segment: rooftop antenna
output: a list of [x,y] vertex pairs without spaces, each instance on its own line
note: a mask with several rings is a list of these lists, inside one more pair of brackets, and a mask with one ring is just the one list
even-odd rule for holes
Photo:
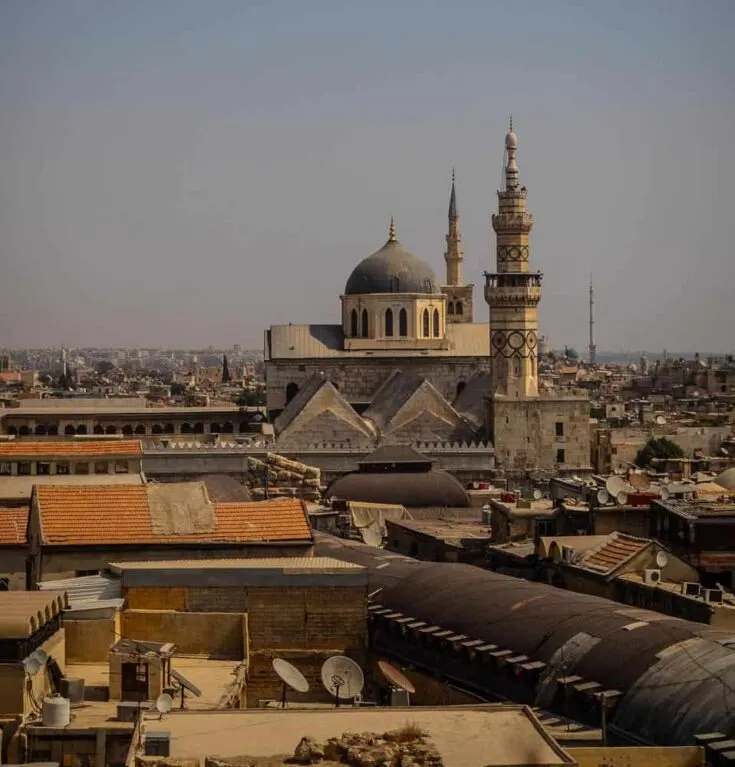
[[596,346],[594,340],[594,290],[592,278],[592,274],[590,274],[589,291],[589,361],[591,365],[596,364]]

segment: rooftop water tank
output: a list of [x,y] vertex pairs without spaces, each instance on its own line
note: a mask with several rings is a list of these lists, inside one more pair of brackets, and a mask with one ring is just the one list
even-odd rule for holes
[[71,720],[71,705],[69,700],[60,696],[44,697],[42,708],[42,722],[43,726],[61,728],[68,726]]

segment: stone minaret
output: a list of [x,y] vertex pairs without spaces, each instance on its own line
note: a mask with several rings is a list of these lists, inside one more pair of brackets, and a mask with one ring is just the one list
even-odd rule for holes
[[446,286],[457,286],[462,285],[462,268],[464,255],[461,249],[462,238],[459,227],[459,216],[456,198],[455,179],[455,172],[452,168],[452,181],[448,217],[448,232],[446,236],[446,242],[447,248],[445,253],[446,267]]
[[454,169],[452,169],[452,180],[448,216],[448,229],[446,237],[446,250],[444,255],[446,263],[446,284],[440,289],[447,297],[447,321],[451,323],[458,322],[473,322],[473,285],[464,285],[463,280],[463,266],[464,254],[462,250],[462,237],[459,226],[459,214],[456,194]]
[[538,331],[537,308],[541,295],[541,273],[529,271],[529,236],[533,223],[532,215],[526,211],[527,190],[519,182],[519,173],[516,158],[518,143],[510,118],[510,127],[505,139],[504,188],[498,191],[499,206],[498,213],[492,216],[492,226],[496,234],[496,273],[486,273],[485,297],[490,309],[490,343],[492,394],[512,398],[538,397]]

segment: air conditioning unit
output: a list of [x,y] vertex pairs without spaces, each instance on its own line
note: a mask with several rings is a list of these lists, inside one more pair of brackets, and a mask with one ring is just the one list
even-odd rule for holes
[[644,570],[644,582],[646,585],[653,586],[657,585],[662,580],[661,570],[659,569],[650,568]]
[[703,589],[703,597],[705,602],[713,604],[722,604],[724,595],[722,589]]
[[683,582],[681,585],[681,593],[686,596],[693,597],[699,597],[702,591],[700,583],[690,582]]
[[410,705],[409,695],[407,691],[399,688],[391,688],[390,706],[407,707]]

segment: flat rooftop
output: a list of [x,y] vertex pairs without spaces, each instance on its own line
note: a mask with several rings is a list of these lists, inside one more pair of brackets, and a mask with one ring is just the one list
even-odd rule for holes
[[307,735],[320,741],[339,736],[348,731],[380,733],[414,723],[426,731],[442,755],[446,767],[481,767],[523,765],[561,765],[574,763],[570,756],[548,735],[530,710],[526,706],[482,705],[483,706],[388,708],[293,709],[283,711],[251,710],[207,713],[173,713],[162,720],[160,728],[171,730],[171,758],[202,758],[206,756],[266,756],[292,753],[302,737]]
[[467,540],[474,540],[478,542],[488,541],[491,536],[489,525],[480,521],[439,519],[430,519],[392,520],[388,519],[387,523],[427,536],[458,545]]

